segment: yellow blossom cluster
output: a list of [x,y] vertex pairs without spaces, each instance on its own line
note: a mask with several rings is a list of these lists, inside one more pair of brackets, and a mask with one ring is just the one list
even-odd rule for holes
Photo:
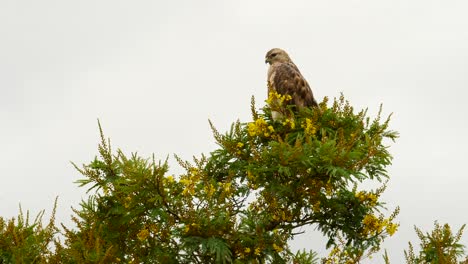
[[206,193],[208,197],[212,197],[213,193],[215,192],[215,188],[214,188],[213,184],[210,183],[210,184],[205,185],[204,190]]
[[270,91],[268,97],[269,98],[265,101],[270,105],[274,105],[276,106],[277,104],[281,105],[285,102],[289,101],[293,98],[289,95],[282,95],[278,93],[275,91]]
[[261,248],[259,247],[253,248],[247,247],[242,250],[244,251],[239,252],[241,257],[245,257],[247,255],[251,255],[252,253],[257,256],[260,256],[261,252]]
[[285,126],[289,126],[292,129],[296,128],[295,127],[295,120],[291,118],[286,118],[283,122],[282,124]]
[[225,193],[230,193],[231,191],[231,184],[232,186],[231,182],[227,182],[222,184],[223,190]]
[[180,183],[182,183],[185,187],[182,193],[184,195],[193,195],[195,192],[195,185],[198,181],[200,177],[199,172],[200,171],[196,168],[191,168],[188,175],[182,176],[181,180],[180,178]]
[[261,249],[258,247],[254,249],[256,250],[254,251],[255,255],[259,256],[261,252]]
[[386,225],[386,229],[387,233],[391,236],[397,231],[399,225],[394,223],[391,223],[391,222]]
[[174,182],[174,176],[172,175],[168,175],[170,176],[166,176],[165,179],[166,182],[169,183],[169,184]]
[[284,249],[283,248],[279,246],[274,243],[273,244],[272,246],[273,248],[276,252],[280,252]]
[[367,214],[364,218],[362,222],[364,226],[362,233],[365,235],[375,235],[380,233],[385,229],[390,236],[392,236],[396,231],[398,227],[398,224],[393,223],[387,219],[378,218],[371,214]]
[[304,120],[306,121],[301,124],[302,129],[303,128],[306,135],[312,136],[316,134],[317,129],[312,122],[312,120],[308,118],[307,118]]
[[237,150],[236,152],[239,156],[242,152],[242,149],[244,145],[244,143],[240,142],[239,141],[236,145]]
[[359,192],[355,194],[355,196],[360,201],[364,203],[368,203],[371,206],[375,206],[377,203],[378,197],[379,196],[373,193],[362,191]]
[[248,132],[250,136],[260,136],[269,137],[274,133],[274,129],[273,126],[267,124],[267,123],[263,118],[259,118],[253,122],[252,122],[248,124]]

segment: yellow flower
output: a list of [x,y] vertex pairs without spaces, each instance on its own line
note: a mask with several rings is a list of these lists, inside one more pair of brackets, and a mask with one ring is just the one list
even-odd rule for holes
[[191,181],[188,179],[180,179],[180,183],[185,184],[183,185],[187,185],[186,186],[191,184]]
[[267,125],[266,121],[262,118],[258,118],[255,122],[252,122],[248,124],[248,132],[250,136],[257,136],[263,134],[267,126]]
[[194,176],[198,174],[199,173],[199,169],[194,167],[191,167],[189,170],[191,175]]
[[245,248],[244,252],[248,254],[249,253],[251,252],[251,249],[247,247],[248,248]]
[[273,248],[276,252],[281,252],[283,249],[284,248],[277,246],[274,242],[272,246]]
[[301,127],[304,128],[306,135],[315,135],[316,131],[316,127],[312,124],[312,120],[308,118],[306,118],[305,123],[302,124]]
[[398,228],[398,224],[390,223],[389,223],[386,228],[388,234],[391,236],[396,232]]
[[370,206],[373,206],[377,204],[378,196],[373,193],[367,193],[363,191],[361,191],[355,194],[356,199],[357,198],[362,202],[368,202]]
[[214,186],[210,183],[210,184],[205,186],[204,188],[206,193],[207,193],[208,197],[211,197],[215,191],[215,190]]
[[259,247],[258,246],[255,250],[255,255],[259,256],[261,251]]
[[283,104],[283,103],[291,100],[293,98],[289,95],[282,95],[278,93],[275,91],[270,91],[269,94],[268,99],[265,101],[270,105],[271,105],[275,103],[279,104]]
[[145,228],[146,229],[142,229],[137,235],[137,238],[141,241],[142,241],[146,240],[149,235],[149,231]]
[[288,124],[290,128],[293,129],[295,128],[295,123],[294,119],[291,119],[287,118],[287,120],[286,118],[284,122],[283,120],[283,125],[286,126],[288,126]]
[[225,192],[229,192],[231,187],[231,183],[230,182],[226,182],[228,183],[223,184],[223,188]]
[[170,175],[166,177],[167,182],[172,183],[174,182],[174,177],[171,175]]
[[242,142],[238,142],[236,146],[237,148],[236,154],[237,153],[239,155],[243,152],[241,151],[244,145]]
[[193,195],[195,191],[193,186],[186,186],[182,192],[183,195]]
[[366,215],[363,219],[362,223],[367,226],[371,226],[375,224],[374,223],[378,220],[377,219],[374,215],[370,214]]

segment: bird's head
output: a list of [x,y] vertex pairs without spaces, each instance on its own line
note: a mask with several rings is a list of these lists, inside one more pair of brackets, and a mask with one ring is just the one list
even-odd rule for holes
[[274,48],[267,52],[266,56],[265,57],[265,63],[269,63],[270,65],[276,62],[284,63],[287,62],[292,62],[288,54],[283,50],[278,48]]

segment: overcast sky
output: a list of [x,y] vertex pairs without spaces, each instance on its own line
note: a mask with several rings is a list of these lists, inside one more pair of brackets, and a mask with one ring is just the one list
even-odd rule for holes
[[[357,109],[368,107],[373,114],[383,102],[385,114],[394,113],[391,128],[400,132],[401,138],[390,148],[395,160],[390,169],[391,179],[384,197],[390,209],[401,206],[399,232],[385,243],[393,263],[401,263],[408,241],[418,242],[412,225],[430,230],[434,220],[450,223],[456,229],[468,221],[467,168],[468,133],[467,106],[468,86],[468,1],[394,0],[266,1],[103,1],[1,0],[0,8],[0,216],[11,217],[17,215],[19,203],[34,214],[43,209],[50,213],[55,196],[59,196],[58,221],[68,224],[72,205],[76,206],[86,192],[72,183],[81,177],[69,162],[88,163],[97,153],[98,136],[97,117],[101,120],[106,136],[110,137],[114,147],[148,156],[154,153],[160,160],[175,153],[186,159],[212,150],[216,147],[206,120],[210,119],[223,132],[237,119],[250,121],[250,96],[256,96],[259,108],[265,103],[267,71],[263,56],[270,48],[279,47],[287,51],[306,77],[318,99],[339,96],[341,91]],[[309,233],[292,242],[295,248],[311,248],[324,252],[314,233]],[[171,160],[173,173],[181,169]],[[468,246],[468,232],[461,241]]]

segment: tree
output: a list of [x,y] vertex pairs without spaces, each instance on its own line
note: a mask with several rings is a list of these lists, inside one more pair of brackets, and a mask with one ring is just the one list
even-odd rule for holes
[[441,225],[436,221],[434,224],[434,230],[430,233],[424,234],[419,228],[415,227],[415,230],[418,236],[421,241],[420,246],[420,251],[418,255],[415,255],[413,246],[410,241],[408,251],[405,251],[405,257],[408,264],[429,263],[445,264],[460,263],[468,263],[468,256],[465,256],[463,261],[459,260],[464,254],[465,245],[459,244],[465,225],[463,225],[455,235],[452,233],[451,228],[448,224]]
[[[189,162],[176,158],[186,172],[178,176],[170,174],[167,161],[156,161],[154,157],[142,158],[135,153],[127,156],[121,150],[113,151],[100,126],[101,142],[98,148],[99,154],[91,163],[75,167],[85,177],[78,181],[79,185],[88,187],[89,198],[81,203],[72,219],[77,224],[74,229],[63,226],[63,241],[55,240],[55,252],[47,259],[56,263],[293,263],[318,263],[315,252],[292,252],[287,242],[298,234],[303,226],[314,226],[328,238],[327,246],[332,250],[323,263],[356,263],[379,250],[382,241],[396,232],[398,225],[394,221],[399,211],[398,207],[386,217],[383,213],[385,207],[380,198],[385,189],[388,178],[386,169],[392,159],[386,144],[397,137],[397,133],[388,129],[389,118],[382,121],[380,112],[372,121],[365,110],[355,113],[353,107],[341,96],[330,105],[326,97],[317,108],[293,110],[280,121],[272,121],[271,112],[287,104],[289,98],[272,93],[267,101],[279,102],[258,111],[252,98],[252,121],[245,123],[235,122],[229,131],[223,134],[212,126],[214,137],[219,147],[208,155],[204,155]],[[361,184],[364,180],[380,182],[381,187],[371,190],[362,189]]]
[[29,211],[24,214],[20,205],[20,212],[17,219],[14,218],[7,220],[0,216],[0,264],[7,263],[47,263],[47,261],[53,254],[49,247],[58,231],[54,223],[57,204],[57,200],[56,198],[49,223],[45,226],[43,226],[42,219],[45,211],[41,211],[36,217],[32,223],[30,222]]

